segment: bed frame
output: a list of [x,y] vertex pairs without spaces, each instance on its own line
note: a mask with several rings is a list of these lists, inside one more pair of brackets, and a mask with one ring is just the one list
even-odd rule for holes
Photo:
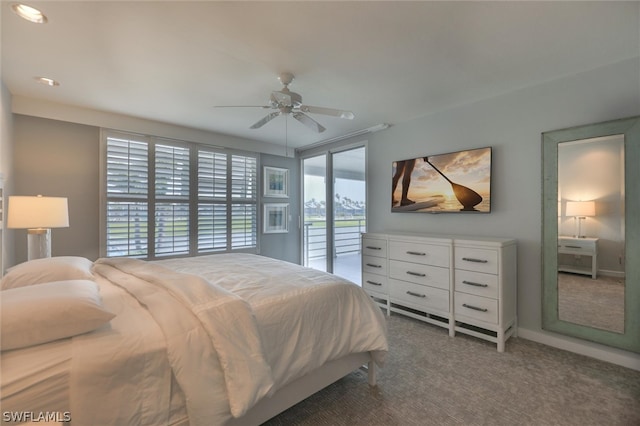
[[350,373],[366,365],[368,372],[368,382],[370,386],[376,386],[376,368],[370,352],[353,353],[329,362],[308,374],[290,383],[277,391],[273,396],[262,399],[241,418],[235,418],[227,424],[235,426],[246,425],[258,425],[275,416]]

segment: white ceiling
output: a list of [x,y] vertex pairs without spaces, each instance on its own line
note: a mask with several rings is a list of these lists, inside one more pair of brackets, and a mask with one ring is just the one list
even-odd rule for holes
[[[640,56],[640,7],[638,2],[355,2],[304,1],[288,2],[146,1],[138,2],[116,1],[28,1],[29,5],[40,8],[48,17],[48,24],[40,25],[21,20],[11,10],[9,1],[2,1],[2,78],[13,96],[32,98],[144,118],[261,141],[284,144],[286,119],[280,116],[256,131],[248,128],[269,111],[256,108],[213,108],[218,105],[266,105],[271,91],[280,89],[278,74],[287,70],[297,76],[289,88],[302,95],[304,104],[350,110],[357,116],[353,121],[312,114],[327,130],[319,135],[291,118],[287,119],[288,145],[297,148],[381,123],[395,124],[431,113],[616,62]],[[36,76],[48,76],[61,82],[58,88],[35,83]]]

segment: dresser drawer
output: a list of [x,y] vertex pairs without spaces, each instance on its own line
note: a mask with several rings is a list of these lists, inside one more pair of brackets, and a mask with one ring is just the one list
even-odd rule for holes
[[386,294],[388,289],[387,277],[385,276],[363,272],[362,277],[362,286],[364,289]]
[[455,247],[454,253],[455,265],[455,269],[460,269],[485,273],[494,274],[498,274],[498,251],[496,250],[465,247]]
[[496,275],[462,270],[456,269],[454,273],[455,275],[454,281],[455,291],[459,291],[464,293],[497,299],[498,297],[498,276]]
[[432,245],[430,244],[395,241],[390,241],[389,254],[390,259],[435,266],[444,267],[449,267],[450,263],[450,248],[447,246]]
[[363,237],[362,242],[362,253],[364,256],[387,257],[387,241],[382,239],[378,239],[366,237]]
[[375,257],[371,256],[362,256],[362,267],[364,272],[382,275],[387,275],[387,260],[384,258]]
[[430,286],[444,289],[448,291],[450,287],[450,276],[449,269],[445,268],[427,265],[405,262],[394,260],[389,260],[389,276],[394,279],[412,282],[417,284]]
[[449,292],[445,290],[424,286],[417,284],[403,281],[393,280],[390,280],[390,298],[395,301],[401,304],[405,304],[409,307],[416,309],[435,310],[443,312],[449,312]]
[[454,294],[454,309],[456,320],[459,320],[459,315],[493,324],[498,324],[498,300],[463,293],[456,291]]
[[558,243],[558,248],[559,252],[563,253],[580,254],[581,252],[587,254],[595,253],[596,249],[596,240],[592,239],[570,238],[560,237]]

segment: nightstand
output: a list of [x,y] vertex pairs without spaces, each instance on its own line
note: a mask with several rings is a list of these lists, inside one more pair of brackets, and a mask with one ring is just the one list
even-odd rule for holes
[[598,276],[597,275],[598,238],[592,238],[588,237],[582,238],[560,236],[558,239],[558,255],[564,254],[580,256],[589,256],[591,260],[591,264],[587,266],[575,265],[569,265],[561,263],[559,255],[558,262],[558,271],[568,272],[589,275],[594,279]]

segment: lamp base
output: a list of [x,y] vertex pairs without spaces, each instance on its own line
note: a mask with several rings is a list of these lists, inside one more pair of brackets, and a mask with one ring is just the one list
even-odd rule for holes
[[32,260],[37,259],[51,257],[51,229],[38,228],[36,229],[28,229],[27,233],[28,241],[28,260]]
[[576,216],[574,218],[576,225],[576,234],[573,236],[576,238],[586,238],[586,236],[582,234],[582,220],[587,218],[583,217]]

